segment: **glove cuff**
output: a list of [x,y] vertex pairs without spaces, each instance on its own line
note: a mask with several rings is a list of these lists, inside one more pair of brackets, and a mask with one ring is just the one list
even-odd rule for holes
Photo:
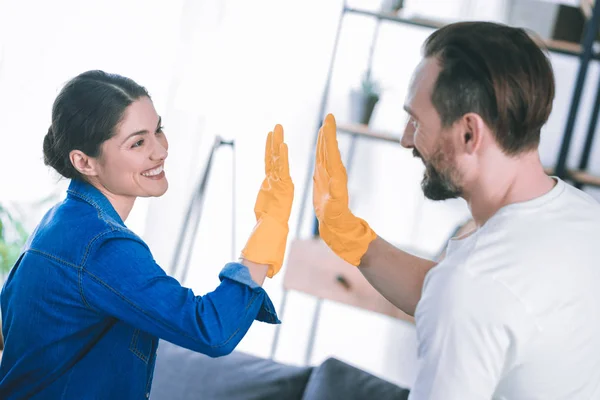
[[355,266],[359,266],[362,258],[367,251],[370,244],[377,236],[366,221],[351,214],[348,223],[343,224],[342,230],[337,225],[334,229],[323,223],[319,223],[320,232],[320,236],[336,255],[343,259],[350,264]]
[[286,248],[289,229],[288,224],[282,224],[276,219],[264,213],[258,220],[241,254],[243,258],[258,264],[265,264],[269,266],[267,276],[271,278],[278,273],[282,266]]

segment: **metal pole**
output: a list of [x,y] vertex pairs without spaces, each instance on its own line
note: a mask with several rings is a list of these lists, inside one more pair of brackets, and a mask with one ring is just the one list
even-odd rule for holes
[[[234,141],[226,141],[219,137],[216,137],[208,159],[206,164],[204,173],[196,189],[193,194],[188,207],[179,236],[176,246],[171,265],[172,275],[177,278],[177,273],[179,270],[179,263],[180,257],[184,256],[184,261],[181,272],[178,279],[182,284],[185,281],[191,257],[192,249],[197,232],[202,213],[209,178],[215,153],[218,148],[223,145],[228,145],[233,146]],[[187,241],[187,236],[192,222],[191,235]],[[184,250],[184,243],[186,246]]]
[[311,326],[311,330],[309,336],[309,340],[306,351],[305,356],[305,365],[309,365],[312,357],[312,352],[313,352],[316,335],[323,299],[318,298]]
[[593,46],[595,38],[598,32],[600,17],[600,8],[594,5],[591,19],[587,21],[585,28],[584,39],[582,45],[583,51],[580,57],[580,65],[571,103],[566,125],[555,171],[556,176],[564,179],[566,176],[566,165],[574,128],[584,85],[589,64],[593,54]]
[[[589,162],[589,157],[593,146],[593,142],[596,130],[598,119],[598,114],[600,110],[600,77],[597,91],[595,101],[588,128],[588,130],[584,146],[582,152],[580,162],[578,168],[579,170],[583,171],[587,169]],[[583,187],[582,183],[577,182],[575,186],[580,189]]]
[[[347,10],[346,0],[344,0],[341,12],[340,13],[331,57],[324,89],[321,100],[316,132],[314,135],[309,155],[309,162],[305,179],[303,191],[300,204],[298,220],[295,233],[296,237],[300,236],[302,228],[306,204],[310,191],[313,172],[313,166],[315,155],[315,148],[318,136],[318,132],[324,118],[328,99],[336,56],[344,17]],[[276,325],[274,337],[271,350],[271,360],[274,357],[280,337],[281,325]],[[280,309],[280,316],[284,315],[288,291],[284,289],[283,297]]]
[[[370,47],[369,52],[367,67],[367,72],[371,73],[374,55],[376,44],[378,38],[381,21],[381,16],[377,16],[375,29],[373,35]],[[349,159],[346,165],[347,170],[349,170],[351,166],[351,162],[353,159],[353,154],[355,150],[356,141],[357,139],[356,135],[352,135],[349,150]],[[313,222],[313,228],[312,230],[313,236],[317,237],[319,234],[319,227],[317,218],[314,215]],[[321,115],[321,122],[325,116]],[[315,141],[316,143],[316,136]]]
[[231,260],[235,261],[239,256],[236,250],[236,185],[236,155],[235,142],[231,140],[232,173],[232,177],[231,200],[232,204],[231,205],[232,209],[231,226]]
[[370,71],[372,68],[373,61],[376,44],[379,34],[380,27],[382,19],[379,16],[376,20],[376,25],[372,39],[370,48],[369,52],[367,69]]
[[[357,142],[359,139],[356,134],[352,134],[350,140],[347,157],[346,164],[346,169],[347,175],[349,175],[353,164],[354,156]],[[374,55],[374,51],[379,32],[381,22],[381,18],[378,18],[370,49],[368,60],[368,70],[372,70],[373,59]]]
[[[275,326],[275,333],[271,348],[270,359],[274,359],[275,354],[277,349],[280,336],[281,324]],[[288,291],[284,287],[282,300],[280,308],[279,318],[282,322],[284,318],[285,309],[287,301]]]
[[317,127],[314,135],[309,157],[309,163],[305,180],[299,211],[298,221],[296,229],[296,236],[300,235],[302,229],[306,203],[309,196],[309,191],[312,186],[313,165],[315,156],[315,148],[318,136],[318,132],[323,121],[325,114],[333,72],[339,41],[343,19],[347,9],[346,1],[344,0],[338,23],[334,44],[327,77],[321,101],[319,115],[317,123]]

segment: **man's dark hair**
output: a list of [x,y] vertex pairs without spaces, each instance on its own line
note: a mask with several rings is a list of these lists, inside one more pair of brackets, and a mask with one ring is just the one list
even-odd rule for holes
[[444,127],[449,127],[466,113],[473,112],[478,114],[493,131],[497,141],[506,154],[513,155],[538,148],[541,128],[546,122],[550,114],[555,93],[554,75],[550,61],[544,52],[524,30],[490,22],[462,22],[448,25],[436,31],[428,37],[423,47],[424,58],[434,57],[438,59],[441,69],[432,93],[432,102],[439,114]]

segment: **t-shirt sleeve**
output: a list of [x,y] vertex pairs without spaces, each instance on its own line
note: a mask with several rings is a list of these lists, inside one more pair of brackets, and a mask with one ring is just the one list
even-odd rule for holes
[[410,399],[456,399],[467,400],[491,399],[504,372],[510,365],[517,335],[513,317],[522,312],[518,303],[508,290],[490,277],[471,276],[468,272],[454,270],[450,271],[435,271],[429,278],[416,314],[418,341],[419,368]]

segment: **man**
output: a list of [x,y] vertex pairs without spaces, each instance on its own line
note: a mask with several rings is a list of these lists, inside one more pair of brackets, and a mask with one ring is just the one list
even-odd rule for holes
[[469,22],[449,25],[433,33],[424,43],[424,56],[414,74],[404,108],[410,116],[400,143],[424,161],[425,171],[421,187],[426,197],[435,201],[461,197],[468,203],[477,229],[449,242],[444,259],[437,263],[410,255],[390,245],[348,209],[347,175],[337,145],[335,119],[329,114],[319,134],[316,156],[313,201],[322,238],[337,255],[357,267],[377,290],[399,308],[415,317],[418,340],[419,368],[410,399],[600,399],[600,264],[597,249],[600,245],[600,205],[587,194],[544,172],[538,153],[541,129],[551,112],[554,95],[554,80],[551,64],[543,52],[523,30],[486,22]]

